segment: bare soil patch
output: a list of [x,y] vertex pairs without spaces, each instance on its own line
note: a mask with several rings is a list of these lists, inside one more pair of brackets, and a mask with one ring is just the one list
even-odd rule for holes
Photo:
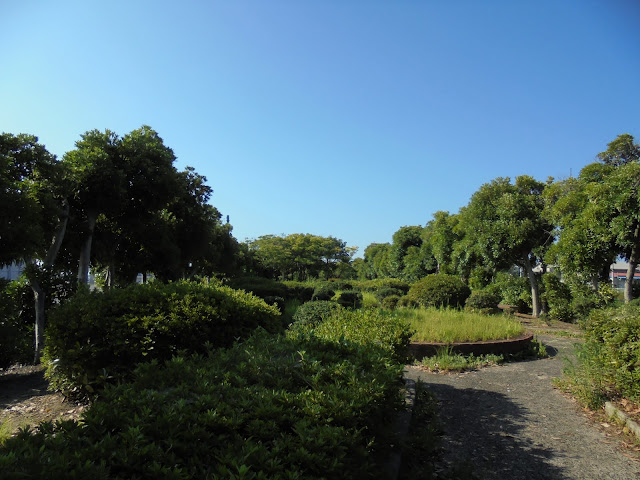
[[48,391],[48,383],[44,377],[44,369],[40,366],[25,366],[18,365],[0,371],[0,422],[3,434],[15,434],[20,427],[34,426],[44,421],[53,421],[61,419],[78,419],[86,406],[68,401],[61,394]]

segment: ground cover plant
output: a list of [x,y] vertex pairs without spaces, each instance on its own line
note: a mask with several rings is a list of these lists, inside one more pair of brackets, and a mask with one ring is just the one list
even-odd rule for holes
[[247,337],[259,326],[273,332],[281,329],[280,312],[251,294],[214,283],[177,282],[168,284],[154,283],[143,285],[132,285],[126,288],[80,294],[62,305],[52,313],[47,331],[47,345],[44,352],[43,362],[47,368],[46,375],[52,387],[68,396],[91,397],[106,384],[126,380],[137,363],[154,359],[164,361],[183,351],[191,353],[202,352],[207,348],[229,347],[238,339]]
[[340,327],[329,319],[325,328],[300,326],[283,337],[260,332],[228,349],[213,350],[204,355],[178,356],[164,362],[154,361],[138,365],[131,383],[109,386],[85,414],[81,423],[71,421],[40,425],[36,431],[23,431],[5,442],[0,452],[0,470],[13,473],[8,478],[92,478],[99,479],[154,478],[180,479],[195,478],[379,478],[384,463],[397,440],[391,430],[397,413],[404,407],[401,394],[403,364],[394,360],[408,341],[407,326],[387,314],[347,311]]
[[453,309],[441,309],[430,307],[432,308],[402,309],[396,310],[396,314],[410,325],[415,332],[411,341],[446,343],[483,341],[516,338],[524,333],[524,328],[517,320],[511,317],[502,315],[488,315]]

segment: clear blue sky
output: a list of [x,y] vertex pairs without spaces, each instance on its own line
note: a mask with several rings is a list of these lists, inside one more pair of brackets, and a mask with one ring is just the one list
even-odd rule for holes
[[438,209],[456,213],[482,184],[494,178],[529,174],[541,180],[574,176],[620,133],[631,133],[640,142],[640,2],[632,0],[452,1],[322,0],[217,1],[113,0],[108,2],[74,1],[1,0],[0,131],[35,134],[55,155],[62,156],[86,130],[108,128],[122,135],[146,123],[155,129],[177,155],[177,168],[190,165],[206,177],[214,192],[211,203],[230,218],[239,241],[267,234],[309,233],[340,238],[363,252],[367,244],[387,242],[402,225],[424,225]]

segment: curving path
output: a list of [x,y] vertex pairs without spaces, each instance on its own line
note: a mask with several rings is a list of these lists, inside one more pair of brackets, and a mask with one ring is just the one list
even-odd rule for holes
[[565,358],[572,356],[575,339],[538,335],[553,356],[547,359],[515,363],[459,374],[445,375],[431,374],[414,367],[408,367],[404,376],[417,381],[421,380],[437,395],[440,405],[440,416],[444,433],[443,467],[462,464],[468,461],[478,479],[560,479],[593,480],[608,479],[625,480],[640,479],[640,463],[623,455],[619,449],[583,415],[577,405],[552,387],[552,378],[561,376]]

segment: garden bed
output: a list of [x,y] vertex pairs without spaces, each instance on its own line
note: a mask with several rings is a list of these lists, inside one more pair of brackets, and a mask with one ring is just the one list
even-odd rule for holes
[[441,350],[449,348],[451,352],[466,355],[510,354],[516,354],[525,351],[529,348],[534,336],[533,333],[528,332],[518,337],[509,339],[472,342],[457,342],[453,343],[431,342],[411,342],[409,346],[409,352],[416,360],[420,360],[425,357],[436,355]]

